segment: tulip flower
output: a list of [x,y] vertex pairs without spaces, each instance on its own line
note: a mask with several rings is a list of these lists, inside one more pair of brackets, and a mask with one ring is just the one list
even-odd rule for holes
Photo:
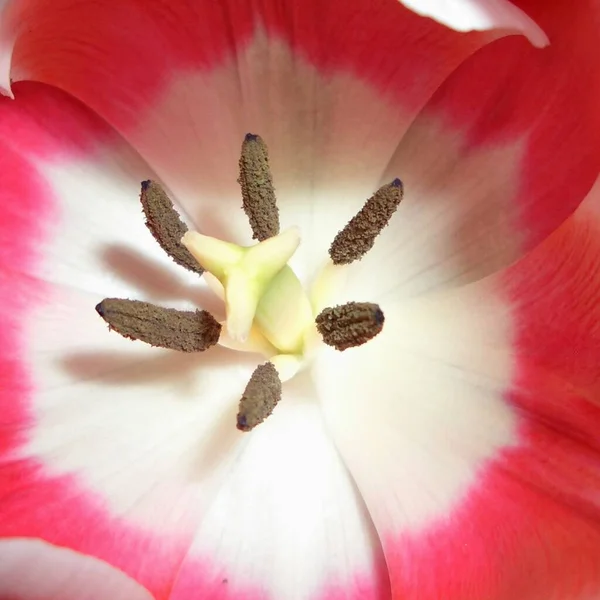
[[600,190],[600,56],[597,51],[599,9],[593,1],[396,0],[219,2],[200,0],[8,0],[0,10],[0,283],[0,598],[149,600],[589,600],[600,595]]

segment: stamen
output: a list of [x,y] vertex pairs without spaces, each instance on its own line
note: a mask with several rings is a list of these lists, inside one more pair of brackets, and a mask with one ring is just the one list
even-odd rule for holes
[[349,302],[349,303],[331,308],[326,308],[317,316],[316,321],[317,328],[325,343],[340,351],[359,346],[369,341],[381,332],[385,319],[383,313],[378,304],[368,303]]
[[370,198],[366,202],[363,207],[336,236],[329,250],[330,256],[334,264],[338,265],[351,263],[362,258],[373,246],[376,238],[386,226],[399,205],[403,197],[403,184],[398,178],[388,184],[383,186]]
[[253,234],[253,238],[262,241],[279,234],[279,216],[269,163],[267,146],[259,135],[247,134],[242,145],[241,157],[239,162],[240,174],[238,182],[241,186],[244,210],[249,219]]
[[250,431],[268,417],[281,399],[282,385],[277,370],[272,363],[268,362],[257,367],[253,373],[245,389],[240,401],[237,419],[237,429],[246,432]]
[[188,231],[188,227],[183,222],[174,207],[172,202],[160,184],[155,181],[148,180],[142,182],[140,199],[146,219],[146,225],[163,250],[178,264],[201,275],[205,271],[193,256],[181,242],[181,238]]
[[210,313],[204,310],[198,311],[180,311],[169,308],[165,308],[142,301],[111,298],[107,298],[96,306],[96,311],[108,324],[110,329],[129,339],[142,341],[152,346],[175,350],[183,352],[200,352],[206,350],[218,342],[221,330],[221,326]]

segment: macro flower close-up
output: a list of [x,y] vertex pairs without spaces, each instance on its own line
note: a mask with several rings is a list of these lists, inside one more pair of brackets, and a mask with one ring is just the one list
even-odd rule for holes
[[600,55],[600,4],[595,0],[222,0],[0,0],[0,600],[594,600],[600,598]]

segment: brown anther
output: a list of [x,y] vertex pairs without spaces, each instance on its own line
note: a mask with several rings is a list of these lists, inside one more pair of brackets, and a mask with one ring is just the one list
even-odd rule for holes
[[206,350],[218,342],[221,330],[221,326],[208,311],[180,311],[169,308],[165,308],[141,301],[112,298],[106,298],[96,306],[96,311],[108,324],[110,329],[129,339],[142,341],[152,346],[170,349],[185,352],[200,352]]
[[194,257],[181,242],[181,238],[189,229],[181,219],[172,202],[160,184],[155,181],[149,180],[142,182],[140,199],[146,219],[146,225],[163,250],[178,264],[201,275],[205,271]]
[[369,341],[382,331],[385,319],[383,312],[377,304],[367,303],[351,302],[331,308],[326,308],[317,316],[316,321],[317,328],[325,343],[340,351],[359,346]]
[[247,134],[242,145],[241,156],[239,161],[240,175],[238,182],[241,187],[244,211],[248,217],[253,234],[253,238],[262,241],[279,234],[279,213],[276,203],[275,193],[269,163],[267,146],[259,135]]
[[403,184],[398,178],[388,184],[383,186],[370,198],[366,202],[363,207],[336,236],[329,250],[330,256],[334,264],[338,265],[351,263],[362,258],[373,246],[376,238],[386,226],[402,200],[403,194]]
[[237,429],[246,432],[250,431],[265,420],[273,411],[277,403],[281,400],[282,390],[282,384],[275,366],[268,362],[257,367],[253,373],[245,389],[240,401],[237,419]]

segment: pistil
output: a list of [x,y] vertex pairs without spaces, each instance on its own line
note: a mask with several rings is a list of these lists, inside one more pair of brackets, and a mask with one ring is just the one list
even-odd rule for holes
[[[239,164],[242,199],[256,245],[245,247],[190,231],[177,212],[167,193],[157,181],[142,181],[140,198],[148,228],[163,250],[178,264],[200,275],[206,272],[225,301],[227,316],[224,327],[206,310],[181,311],[135,300],[106,298],[95,308],[112,330],[129,339],[142,341],[152,346],[185,352],[202,352],[219,342],[226,347],[262,353],[270,361],[256,368],[241,397],[236,427],[241,431],[250,431],[268,417],[282,398],[282,382],[295,376],[318,345],[317,329],[325,343],[341,351],[364,344],[381,332],[385,321],[383,312],[377,304],[352,302],[322,310],[315,319],[314,315],[325,303],[316,302],[312,305],[297,276],[288,264],[300,241],[298,229],[292,228],[280,233],[279,215],[266,143],[257,135],[247,134],[243,142]],[[345,265],[361,259],[373,246],[376,238],[387,225],[402,199],[403,190],[401,181],[396,179],[378,190],[337,235],[330,247],[328,269],[339,271],[338,265]]]
[[243,247],[194,232],[189,232],[183,237],[183,242],[189,250],[223,286],[227,315],[227,331],[231,338],[238,341],[246,341],[254,320],[260,300],[267,291],[275,278],[287,267],[287,263],[297,248],[300,242],[298,231],[293,227],[280,234],[269,238],[251,247]]

